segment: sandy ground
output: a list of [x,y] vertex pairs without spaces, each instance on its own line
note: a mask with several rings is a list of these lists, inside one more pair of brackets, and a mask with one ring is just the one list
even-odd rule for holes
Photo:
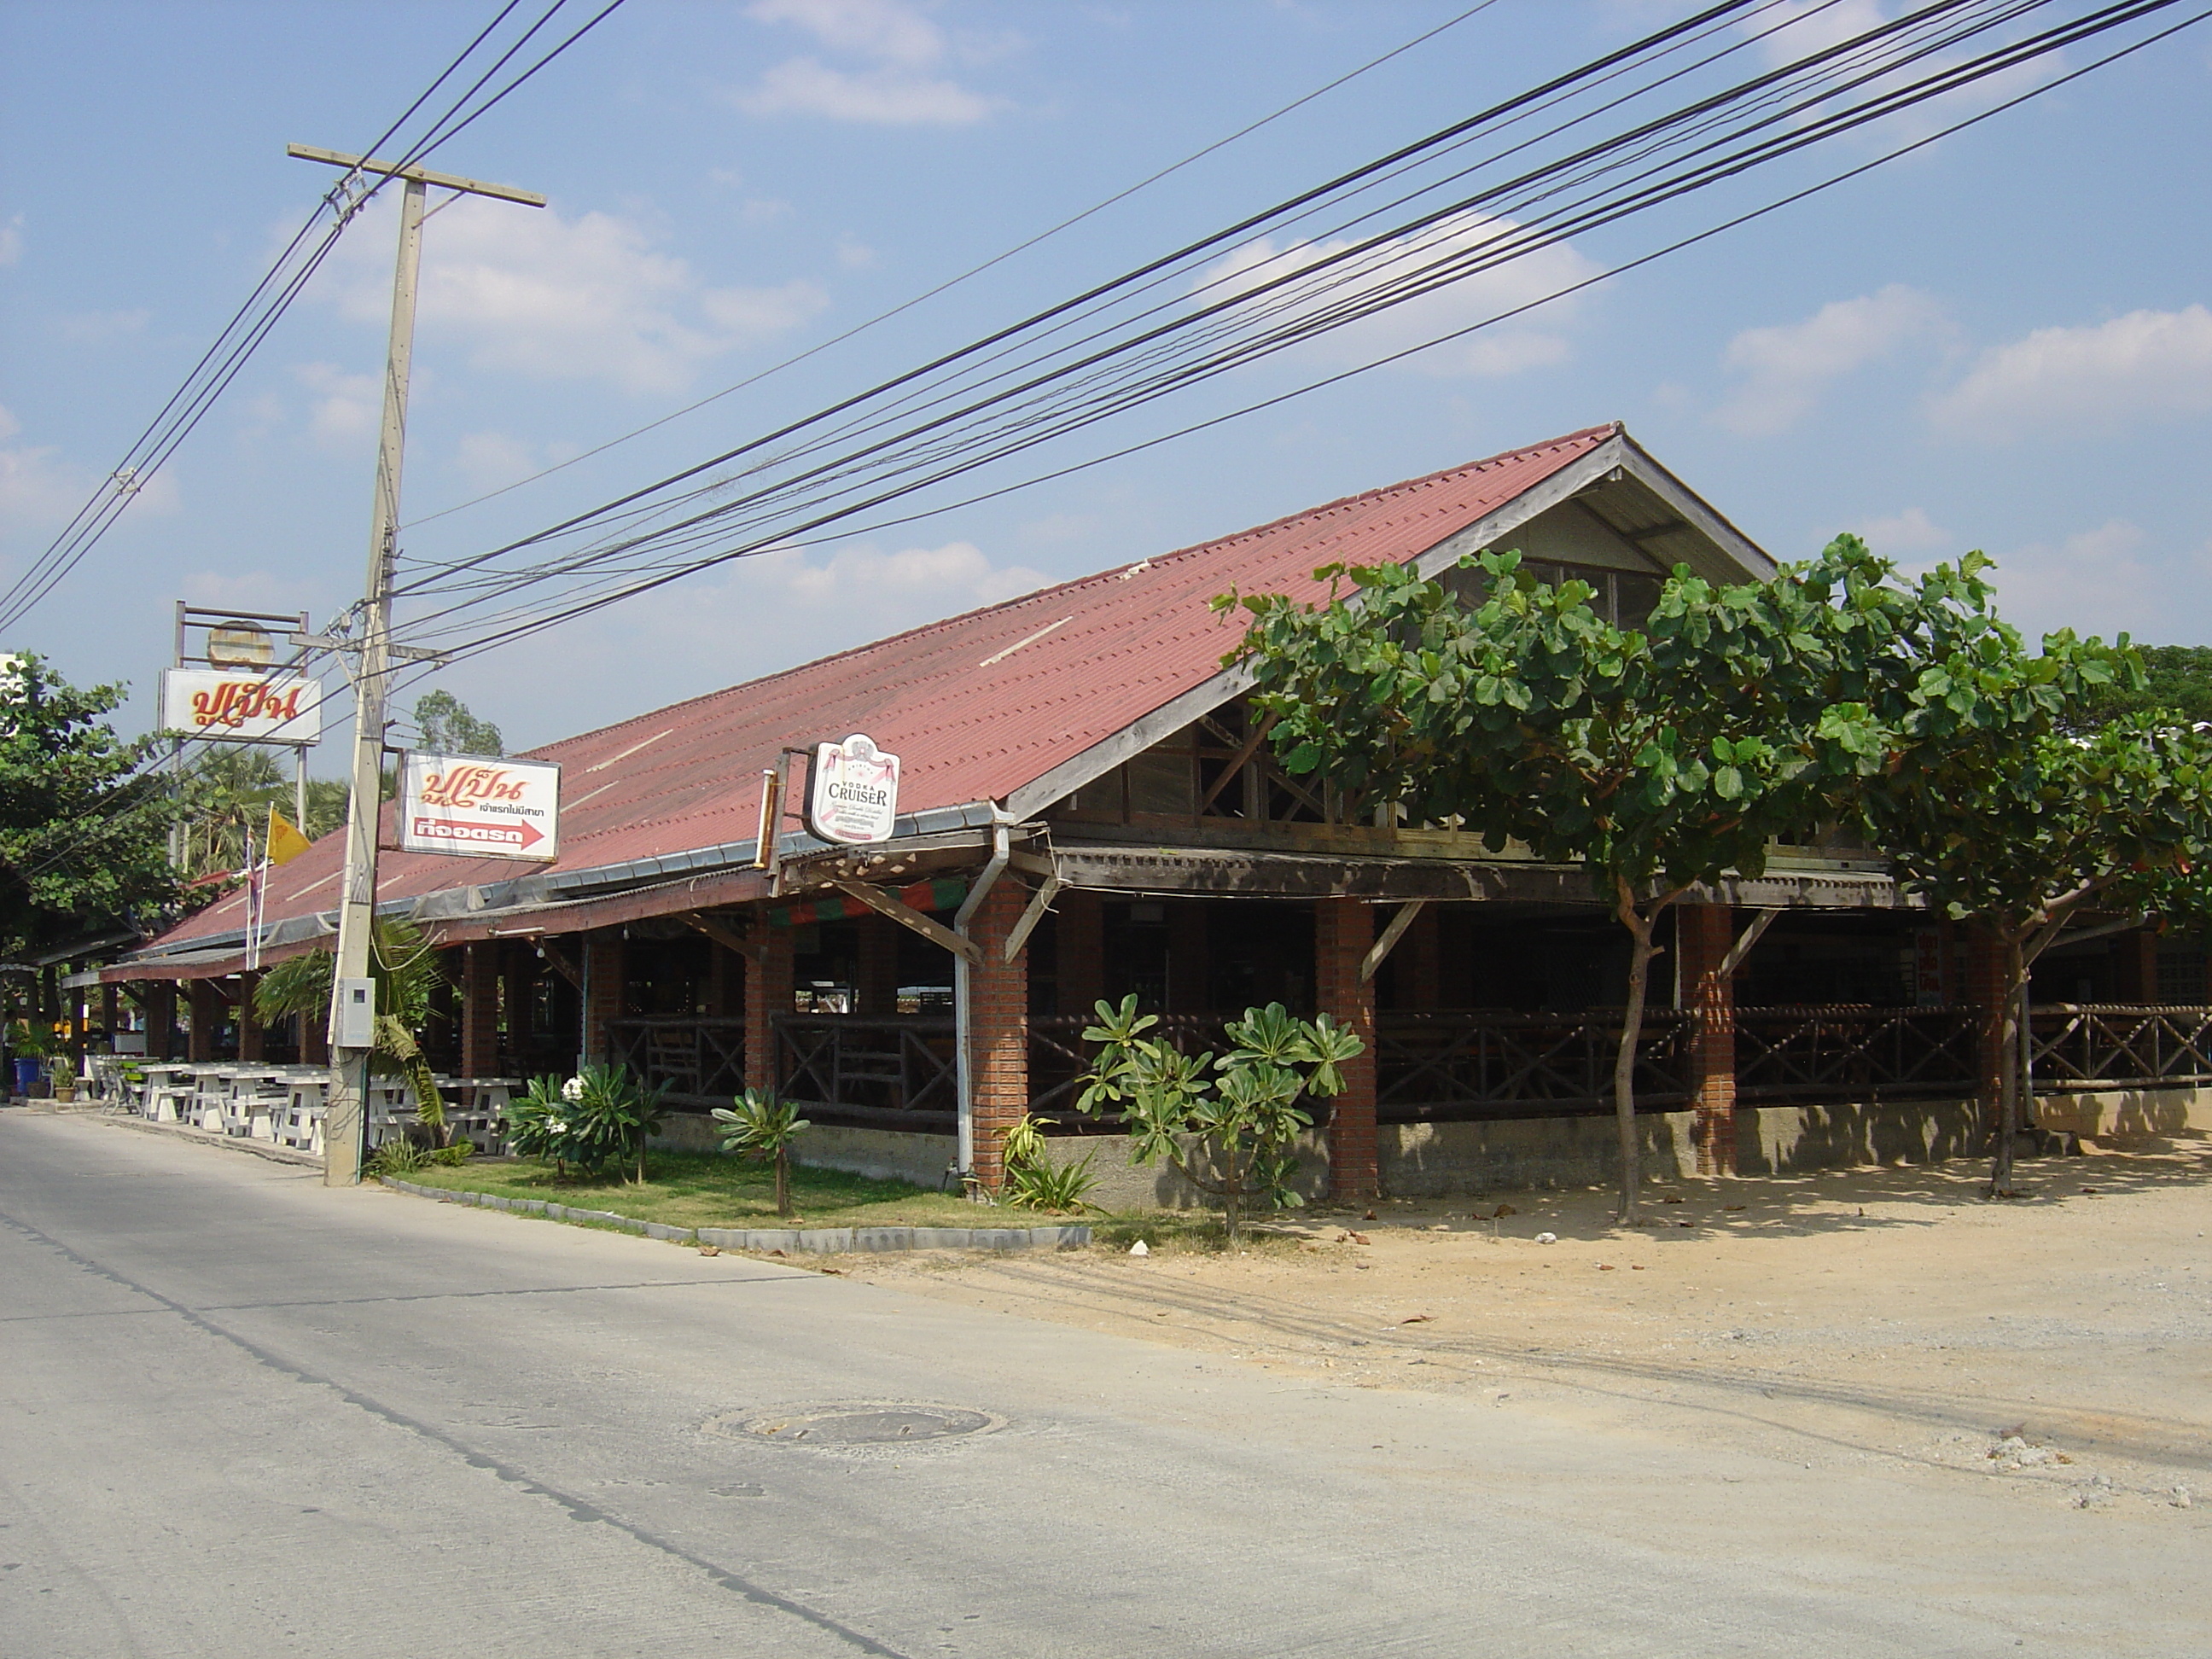
[[1486,1201],[1383,1202],[1374,1212],[1310,1211],[1237,1256],[1161,1249],[1142,1258],[1103,1249],[1014,1258],[846,1257],[843,1272],[912,1293],[1236,1358],[1317,1383],[1469,1395],[1605,1433],[1625,1431],[1912,1480],[2004,1479],[2026,1501],[2165,1516],[2200,1546],[2212,1519],[2212,1137],[2110,1144],[2079,1156],[2024,1161],[2019,1200],[1982,1201],[1983,1165],[1869,1169],[1807,1177],[1681,1181],[1652,1189],[1644,1226],[1615,1229],[1604,1193],[1507,1194]]

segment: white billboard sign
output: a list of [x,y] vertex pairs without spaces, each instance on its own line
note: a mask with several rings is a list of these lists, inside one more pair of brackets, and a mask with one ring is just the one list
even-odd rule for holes
[[805,822],[807,830],[819,839],[836,844],[866,844],[890,839],[896,819],[900,757],[878,750],[870,738],[855,733],[841,743],[817,744],[812,755]]
[[407,852],[505,857],[550,863],[558,858],[559,766],[556,764],[408,751],[404,757],[400,795],[400,849]]
[[161,726],[203,739],[312,746],[320,740],[322,684],[315,678],[295,674],[258,674],[222,670],[169,669],[161,675]]

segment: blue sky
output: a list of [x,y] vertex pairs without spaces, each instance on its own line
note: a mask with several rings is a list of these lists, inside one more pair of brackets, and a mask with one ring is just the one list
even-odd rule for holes
[[[1055,580],[1218,535],[1335,496],[1614,417],[1778,557],[1800,557],[1847,527],[1912,563],[1985,547],[2014,620],[2176,643],[2212,641],[2212,25],[1806,203],[1450,349],[1090,472],[878,535],[733,566],[448,672],[437,679],[522,744],[544,741]],[[700,458],[1406,141],[1692,9],[1687,4],[1510,0],[951,294],[643,437],[467,510],[429,517],[656,419],[908,299],[1464,9],[1407,0],[1093,4],[908,0],[632,0],[586,42],[435,156],[434,166],[544,191],[548,210],[468,202],[430,221],[404,503],[410,551],[459,556]],[[0,3],[0,574],[21,568],[168,393],[330,179],[283,153],[288,140],[352,150],[374,136],[493,10],[490,5]],[[360,592],[391,255],[390,217],[372,210],[186,447],[71,580],[0,646],[48,653],[75,679],[129,678],[141,725],[167,653],[173,600],[328,614]],[[1132,438],[1288,386],[1349,359],[1316,347],[1115,429]],[[1430,313],[1621,265],[1656,234],[1636,226],[1605,231]],[[1855,138],[1788,181],[1875,153]],[[1895,15],[1877,0],[1844,0],[1836,16]]]

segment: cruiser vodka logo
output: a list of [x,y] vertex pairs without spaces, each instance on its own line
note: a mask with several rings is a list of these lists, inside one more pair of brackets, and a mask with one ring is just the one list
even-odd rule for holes
[[869,843],[890,839],[896,818],[900,757],[879,750],[867,736],[855,733],[841,743],[821,743],[814,750],[805,820],[808,831],[823,841],[847,844]]

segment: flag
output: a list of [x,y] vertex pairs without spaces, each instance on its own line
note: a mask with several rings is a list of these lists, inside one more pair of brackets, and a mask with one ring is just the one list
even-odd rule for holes
[[249,830],[246,832],[245,866],[246,872],[246,948],[243,966],[249,972],[260,967],[265,878],[270,866],[267,861],[256,860],[253,839]]
[[301,830],[272,808],[270,812],[266,851],[269,860],[272,865],[282,866],[310,849],[312,843]]

